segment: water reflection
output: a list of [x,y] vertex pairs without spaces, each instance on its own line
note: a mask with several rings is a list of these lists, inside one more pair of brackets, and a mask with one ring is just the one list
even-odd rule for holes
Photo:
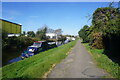
[[20,57],[16,57],[18,58],[11,59],[10,62],[9,60],[7,64],[10,64],[14,62],[17,62],[23,59]]
[[17,61],[21,60],[19,56],[21,56],[21,54],[26,48],[26,47],[22,49],[12,50],[9,49],[5,50],[2,51],[2,66],[4,66],[13,62],[17,62]]

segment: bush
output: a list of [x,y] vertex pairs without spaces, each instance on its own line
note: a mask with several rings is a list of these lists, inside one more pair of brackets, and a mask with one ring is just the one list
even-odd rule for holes
[[83,42],[89,42],[88,34],[89,28],[89,26],[85,25],[78,33],[80,38],[81,37],[83,40]]
[[2,41],[3,45],[2,46],[3,50],[8,48],[11,49],[12,47],[16,47],[18,50],[20,48],[29,46],[33,44],[33,42],[37,40],[37,39],[23,36],[15,37],[16,36],[12,37],[9,37],[3,40]]
[[103,37],[102,33],[101,32],[97,32],[93,34],[93,40],[92,47],[99,49],[103,49],[104,48]]

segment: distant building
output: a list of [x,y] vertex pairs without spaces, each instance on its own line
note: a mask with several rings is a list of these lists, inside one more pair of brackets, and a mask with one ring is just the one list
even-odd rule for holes
[[76,38],[72,37],[66,37],[67,40],[76,40]]
[[8,37],[16,36],[17,37],[21,35],[19,34],[8,34]]
[[57,39],[58,35],[57,37],[57,34],[53,33],[46,33],[46,37],[49,39]]
[[72,38],[70,37],[66,37],[67,40],[70,40]]
[[2,32],[6,32],[8,35],[8,37],[15,36],[19,36],[21,34],[21,30],[22,26],[23,25],[12,22],[6,20],[0,19],[0,21],[2,24]]
[[73,36],[71,39],[72,40],[74,40],[72,41],[76,40]]

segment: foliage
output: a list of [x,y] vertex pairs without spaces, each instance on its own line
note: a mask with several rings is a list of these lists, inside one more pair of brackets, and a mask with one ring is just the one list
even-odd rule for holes
[[88,37],[87,31],[89,30],[89,26],[85,25],[78,33],[79,35],[83,40],[83,42],[88,42],[88,38],[87,35]]
[[69,43],[56,48],[51,49],[47,51],[40,53],[29,58],[27,58],[18,62],[10,64],[11,65],[7,65],[2,68],[3,72],[2,71],[3,76],[1,76],[5,79],[6,78],[19,78],[23,79],[26,78],[24,79],[29,78],[42,78],[45,73],[49,71],[49,69],[53,66],[51,65],[56,64],[58,63],[67,56],[67,54],[75,44],[77,42],[75,41]]
[[22,34],[19,35],[22,36],[26,36],[26,32],[24,30]]
[[62,43],[66,40],[66,36],[60,35],[60,38],[58,38],[58,41],[62,41]]
[[[92,23],[94,26],[94,32],[102,32],[103,36],[100,38],[104,38],[102,40],[103,42],[101,43],[105,43],[103,45],[105,49],[109,50],[111,53],[108,54],[114,56],[114,55],[118,56],[119,54],[119,48],[118,48],[120,44],[119,42],[120,40],[120,10],[119,12],[118,8],[108,7],[104,7],[106,8],[99,8],[94,12],[93,17]],[[100,43],[96,44],[96,45],[100,45],[98,44]]]
[[100,8],[96,9],[94,13],[93,14],[92,24],[94,27],[94,31],[101,32],[105,35],[109,35],[106,33],[113,33],[111,34],[116,33],[117,30],[117,33],[120,28],[119,26],[120,22],[119,24],[120,18],[119,19],[120,15],[118,14],[120,14],[117,8],[107,7],[104,8]]
[[55,32],[57,35],[61,35],[62,33],[62,29],[56,29]]
[[[28,31],[27,34],[28,37],[35,37],[35,35],[34,31]],[[24,32],[24,34],[25,34],[25,33]]]
[[103,38],[103,34],[99,32],[97,32],[92,35],[93,37],[93,42],[92,47],[94,47],[98,49],[103,49],[104,47]]
[[20,42],[16,45],[23,46],[28,46],[32,45],[34,41],[37,41],[35,40],[37,39],[33,38],[22,36],[23,37],[18,37],[18,42]]
[[22,47],[29,46],[32,44],[33,44],[34,40],[35,42],[36,40],[37,39],[24,36],[20,36],[18,37],[12,36],[14,37],[10,37],[3,39],[5,40],[2,40],[3,45],[2,46],[3,51],[4,50],[8,48],[11,49],[12,47],[16,47],[17,49]]
[[36,33],[36,37],[40,39],[41,40],[46,40],[47,38],[46,37],[47,27],[43,27],[39,29],[38,30]]
[[89,28],[85,29],[87,27],[83,27],[79,32],[79,36],[83,39],[84,42],[89,42],[91,46],[93,46],[95,48],[102,48],[109,49],[111,51],[113,52],[111,53],[118,54],[118,50],[119,50],[118,48],[120,44],[119,41],[120,41],[119,37],[120,39],[120,12],[119,8],[115,8],[111,5],[113,5],[113,3],[110,3],[109,7],[97,8],[94,12],[92,16],[92,24]]
[[23,35],[26,35],[26,33],[27,32],[23,31]]
[[47,27],[47,33],[54,33],[56,31],[52,29]]

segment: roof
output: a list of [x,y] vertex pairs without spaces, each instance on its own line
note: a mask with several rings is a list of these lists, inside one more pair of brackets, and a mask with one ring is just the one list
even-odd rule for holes
[[18,25],[22,26],[21,25],[21,24],[16,23],[8,21],[9,20],[0,19],[0,20],[5,21],[11,23]]
[[37,43],[41,43],[46,41],[34,41]]

